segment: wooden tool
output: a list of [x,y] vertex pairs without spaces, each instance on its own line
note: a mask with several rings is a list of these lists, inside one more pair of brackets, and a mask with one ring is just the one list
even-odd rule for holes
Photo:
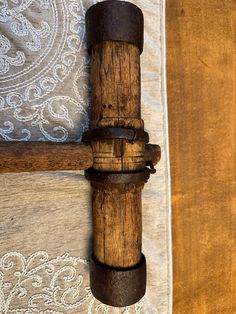
[[120,307],[128,306],[135,303],[141,299],[145,293],[146,285],[146,262],[141,250],[142,236],[141,193],[145,182],[149,179],[150,173],[155,172],[154,167],[160,159],[160,149],[158,145],[147,144],[149,140],[148,135],[144,130],[144,124],[141,118],[140,93],[140,57],[143,47],[143,16],[141,10],[136,6],[128,2],[114,0],[101,2],[91,7],[86,13],[86,22],[88,49],[91,59],[92,110],[90,128],[83,136],[83,143],[63,143],[59,144],[38,142],[8,143],[3,141],[0,145],[0,172],[84,169],[86,178],[90,180],[93,191],[92,199],[93,207],[93,240],[94,250],[91,261],[90,282],[92,291],[95,297],[105,304]]

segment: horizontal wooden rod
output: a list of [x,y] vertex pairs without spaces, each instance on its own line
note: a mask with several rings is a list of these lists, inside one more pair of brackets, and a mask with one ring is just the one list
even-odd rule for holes
[[82,143],[71,142],[65,143],[39,142],[0,142],[0,173],[15,172],[49,171],[72,170],[85,170],[93,166],[93,154],[90,146]]
[[[0,173],[17,172],[49,171],[72,170],[86,170],[93,166],[93,155],[92,148],[88,145],[81,143],[70,142],[66,143],[42,142],[0,142]],[[160,159],[160,149],[158,145],[147,144],[145,147],[145,155],[144,157],[146,164],[152,163],[155,166]]]

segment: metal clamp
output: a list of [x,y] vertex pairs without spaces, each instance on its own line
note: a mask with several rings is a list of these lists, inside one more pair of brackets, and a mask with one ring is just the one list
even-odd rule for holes
[[104,303],[111,306],[120,307],[131,305],[137,302],[144,296],[146,288],[146,262],[145,257],[142,253],[141,261],[136,265],[132,267],[126,268],[121,268],[111,267],[106,265],[99,262],[93,254],[90,265],[90,284],[93,295],[99,300]]
[[83,136],[83,142],[89,142],[93,140],[106,139],[125,139],[129,141],[130,143],[134,143],[136,141],[142,141],[146,143],[150,142],[149,141],[149,134],[142,129],[122,128],[108,127],[106,128],[98,128],[86,131]]
[[103,185],[108,185],[108,187],[111,183],[113,185],[130,184],[143,184],[147,182],[150,177],[151,170],[149,168],[145,168],[139,171],[135,172],[120,172],[122,173],[114,172],[106,172],[96,171],[95,169],[91,168],[85,171],[85,176],[87,180],[92,181],[99,182]]
[[124,1],[103,1],[92,6],[86,13],[86,22],[87,38],[88,52],[90,53],[93,46],[103,41],[116,41],[127,42],[132,44],[138,47],[141,54],[143,50],[143,28],[144,21],[142,11],[135,5],[131,3]]

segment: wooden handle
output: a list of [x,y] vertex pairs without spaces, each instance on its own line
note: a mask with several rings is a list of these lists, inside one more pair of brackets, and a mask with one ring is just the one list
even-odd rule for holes
[[85,170],[93,166],[93,155],[91,147],[89,145],[78,143],[66,143],[32,142],[0,142],[0,173],[7,172],[20,172],[43,171],[75,170]]

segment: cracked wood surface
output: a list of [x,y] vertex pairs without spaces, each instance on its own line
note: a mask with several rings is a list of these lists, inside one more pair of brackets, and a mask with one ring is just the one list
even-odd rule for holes
[[166,26],[167,34],[167,73],[170,140],[170,153],[172,188],[172,204],[173,256],[174,284],[173,294],[174,298],[174,314],[231,314],[236,313],[236,231],[235,177],[236,173],[235,160],[235,119],[236,115],[235,94],[235,1],[202,0],[190,1],[168,1]]
[[[91,127],[131,127],[140,128],[144,125],[141,119],[140,100],[140,56],[139,49],[131,44],[119,42],[104,42],[95,46],[92,51],[91,62],[92,104],[92,112]],[[124,185],[120,188],[110,187],[103,188],[100,184],[93,184],[93,200],[94,252],[97,259],[101,262],[111,266],[122,267],[132,266],[138,263],[141,258],[142,225],[141,218],[141,193],[143,185],[136,186],[131,184]],[[119,139],[112,140],[95,140],[91,143],[94,154],[94,169],[102,171],[133,171],[141,169],[145,167],[145,143],[138,141],[131,145],[127,140]]]

